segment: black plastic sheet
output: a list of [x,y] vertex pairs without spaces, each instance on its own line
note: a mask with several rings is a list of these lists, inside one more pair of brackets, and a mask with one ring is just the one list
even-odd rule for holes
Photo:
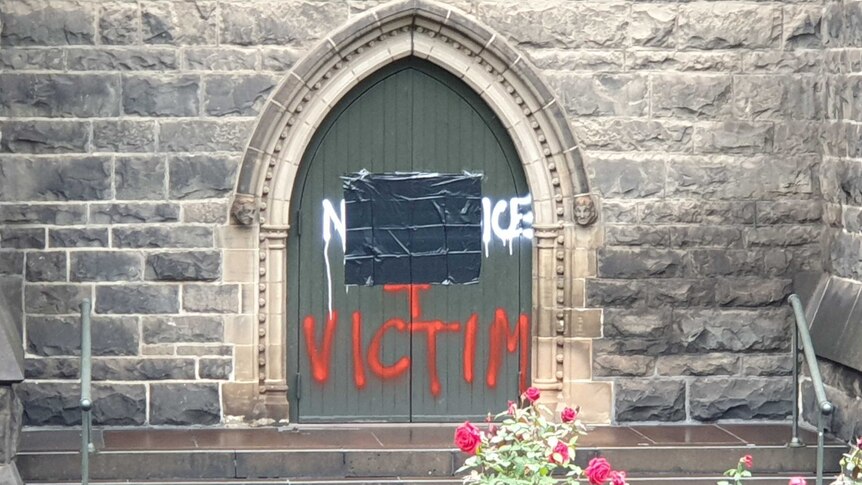
[[343,177],[346,234],[345,283],[366,286],[389,284],[465,284],[478,282],[482,258],[482,228],[481,175],[471,174],[407,173],[375,173],[361,172]]

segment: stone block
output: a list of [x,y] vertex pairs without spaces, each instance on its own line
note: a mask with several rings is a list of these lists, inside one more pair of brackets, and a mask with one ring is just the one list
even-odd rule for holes
[[86,153],[89,139],[89,126],[87,122],[73,121],[47,120],[31,120],[26,122],[18,121],[6,121],[0,122],[0,152],[15,153]]
[[587,166],[588,175],[595,190],[599,191],[605,198],[644,198],[663,195],[666,168],[663,161],[651,158],[643,159],[632,159],[624,155],[601,155],[597,154],[591,157],[591,163]]
[[100,5],[98,28],[101,44],[110,45],[128,45],[140,43],[141,36],[138,27],[138,16],[139,10],[137,5],[120,2],[105,2]]
[[171,198],[180,199],[196,199],[220,197],[226,196],[233,190],[240,161],[238,157],[221,155],[217,156],[205,155],[190,155],[188,156],[174,156],[169,158],[169,189]]
[[93,423],[97,425],[112,426],[140,426],[145,424],[147,407],[146,385],[136,385],[99,383],[93,386]]
[[86,205],[54,204],[15,204],[0,206],[0,224],[35,224],[66,225],[84,224],[86,220]]
[[[228,220],[229,202],[221,200],[208,200],[204,201],[184,203],[182,207],[182,221],[186,223],[203,223],[225,225]],[[221,235],[220,231],[217,236]]]
[[[22,417],[22,408],[20,399],[17,394],[14,387],[8,384],[5,384],[0,387],[0,467],[6,464],[13,463],[21,440],[21,431],[23,426]],[[13,482],[9,485],[23,484],[19,479],[15,482]],[[1,483],[10,483],[6,481]]]
[[212,281],[218,279],[221,275],[221,268],[222,258],[220,252],[210,251],[186,251],[182,252],[155,253],[147,256],[145,277],[149,280],[166,281]]
[[67,49],[67,65],[70,70],[79,71],[157,71],[174,70],[178,68],[178,53],[172,49],[146,48],[114,48],[108,47],[99,49],[87,48]]
[[652,78],[651,105],[652,115],[657,118],[694,118],[699,119],[726,118],[731,115],[732,107],[731,102],[732,84],[731,77],[726,75],[686,74],[665,74],[657,75]]
[[166,121],[159,124],[159,150],[169,152],[239,152],[243,151],[248,141],[254,123],[253,119],[238,121],[200,120]]
[[126,248],[191,248],[198,247],[205,248],[213,246],[213,232],[212,228],[196,226],[173,226],[169,227],[146,227],[142,228],[128,227],[118,227],[113,229],[113,243],[115,247]]
[[763,268],[763,260],[758,252],[751,250],[700,249],[691,251],[692,268],[696,274],[706,276],[717,276],[721,275],[732,276],[752,276],[762,274]]
[[10,0],[5,2],[0,13],[0,23],[3,27],[0,37],[0,45],[5,46],[54,45],[94,44],[96,11],[90,3],[77,0]]
[[118,357],[93,359],[93,379],[99,381],[151,381],[189,379],[195,379],[195,364],[193,359],[186,359],[173,357],[167,358],[156,357],[152,358],[148,357],[120,358]]
[[[93,150],[99,152],[151,152],[155,150],[155,122],[151,121],[125,120],[99,120],[93,122]],[[116,165],[118,169],[122,163],[128,163],[129,159],[119,159]]]
[[205,77],[205,86],[204,107],[207,114],[215,116],[254,116],[260,111],[270,92],[277,84],[276,77],[266,74],[226,74],[224,75],[209,75]]
[[655,366],[655,357],[632,355],[623,355],[604,354],[593,356],[593,375],[601,377],[640,377],[653,375]]
[[680,251],[648,248],[637,249],[621,248],[604,248],[599,250],[598,263],[598,273],[600,277],[607,278],[660,278],[679,277],[684,273],[684,252]]
[[657,337],[669,335],[673,329],[670,309],[658,309],[604,308],[604,336],[608,338],[629,337]]
[[137,252],[113,251],[75,251],[70,253],[70,280],[75,281],[136,281],[142,279],[143,271],[143,256]]
[[753,123],[729,121],[727,122],[698,124],[695,129],[694,146],[696,152],[705,153],[743,154],[762,153],[769,153],[773,151],[773,144],[775,136],[774,127],[771,123]]
[[783,23],[782,34],[785,48],[819,48],[823,46],[822,31],[822,27],[821,23],[823,11],[822,5],[802,5],[783,5]]
[[208,313],[237,313],[239,309],[239,285],[214,285],[188,284],[183,286],[183,310],[187,312]]
[[822,233],[821,228],[817,226],[765,226],[754,228],[746,228],[743,230],[747,245],[751,247],[763,246],[776,247],[801,246],[813,244],[820,241]]
[[705,378],[693,381],[690,386],[690,412],[693,419],[704,421],[712,421],[720,419],[773,419],[784,420],[792,411],[792,381],[787,378],[775,378],[769,379],[748,377],[746,378]]
[[750,3],[693,3],[680,6],[677,30],[677,48],[718,49],[738,48],[759,49],[774,48],[779,46],[782,26],[782,12],[779,6]]
[[82,229],[76,228],[70,228],[68,229],[49,229],[48,233],[49,239],[49,244],[51,248],[64,248],[107,247],[109,243],[109,236],[108,229],[98,228],[86,228]]
[[0,68],[12,70],[62,70],[64,67],[64,53],[62,49],[32,48],[5,48],[0,51]]
[[793,119],[797,120],[816,119],[822,117],[825,110],[825,85],[817,76],[765,75],[747,75],[734,77],[734,113],[738,118],[759,120],[764,119]]
[[684,381],[676,380],[622,380],[615,381],[615,400],[616,420],[621,422],[630,421],[683,421],[686,417],[686,387]]
[[642,225],[625,224],[621,225],[613,224],[609,224],[605,226],[605,243],[610,246],[642,246],[657,247],[668,246],[670,243],[670,234],[667,227]]
[[792,291],[792,282],[788,279],[735,279],[719,280],[716,285],[716,300],[719,305],[741,307],[757,307],[783,304]]
[[693,126],[688,123],[638,120],[602,119],[582,118],[574,121],[574,128],[580,145],[588,149],[614,151],[649,151],[690,152],[692,148],[692,134],[694,130]]
[[67,271],[67,261],[66,252],[60,251],[51,251],[47,252],[31,252],[27,254],[26,269],[26,277],[27,281],[32,282],[66,281]]
[[710,279],[682,279],[672,278],[670,279],[656,280],[649,285],[649,305],[657,307],[667,305],[684,307],[689,306],[713,306],[715,299],[715,282]]
[[111,197],[111,163],[109,157],[93,156],[81,156],[74,158],[50,159],[16,158],[0,158],[0,201],[20,202],[25,201],[62,201],[107,199]]
[[512,43],[528,46],[547,48],[610,48],[621,47],[625,45],[629,16],[627,5],[615,2],[561,2],[545,0],[534,1],[525,3],[514,0],[497,2],[484,2],[480,4],[478,13],[479,19],[487,23],[497,31],[506,33]]
[[805,51],[795,50],[793,51],[756,51],[745,53],[742,70],[746,72],[767,74],[786,73],[820,73],[824,66],[824,58],[821,51]]
[[739,356],[728,354],[684,354],[682,355],[673,355],[659,356],[656,365],[656,374],[666,376],[705,376],[734,375],[739,373]]
[[758,354],[744,355],[742,358],[742,374],[752,376],[788,376],[792,374],[792,359],[788,352],[779,354]]
[[594,341],[593,348],[594,355],[610,354],[631,355],[638,355],[657,356],[682,352],[682,348],[680,344],[674,341],[669,337],[651,337],[603,339]]
[[217,2],[213,1],[181,2],[171,2],[160,1],[156,2],[146,2],[141,5],[141,20],[143,40],[145,44],[167,44],[180,45],[215,44],[218,36]]
[[151,344],[186,342],[196,342],[200,343],[219,342],[223,341],[223,322],[220,316],[167,316],[163,317],[144,317],[142,323],[144,343]]
[[650,4],[646,5],[632,5],[631,16],[628,27],[628,36],[632,44],[636,46],[655,47],[673,47],[674,43],[673,35],[676,26],[678,9],[676,5],[665,5]]
[[133,314],[176,313],[179,309],[178,287],[171,285],[157,285],[125,284],[116,286],[97,286],[96,291],[96,303],[95,308],[98,313],[111,314]]
[[26,381],[17,386],[16,391],[20,396],[24,409],[24,424],[30,426],[45,426],[49,425],[70,426],[81,425],[81,415],[79,402],[80,396],[80,384],[72,382],[40,382]]
[[261,69],[265,71],[275,71],[280,72],[290,70],[302,56],[302,51],[294,48],[264,47],[261,51]]
[[707,225],[703,226],[672,226],[668,228],[670,245],[674,247],[711,247],[734,248],[742,247],[743,243],[743,236],[742,232],[738,227],[730,226],[714,226]]
[[0,254],[0,275],[22,275],[24,272],[24,259],[25,253],[17,251],[2,251]]
[[44,74],[0,73],[0,116],[13,117],[111,117],[119,115],[120,78],[113,74]]
[[862,35],[859,31],[860,26],[862,26],[862,4],[857,1],[849,1],[843,4],[844,10],[844,27],[843,32],[845,45],[848,46],[858,47],[862,46]]
[[232,358],[203,358],[199,360],[199,367],[198,372],[201,379],[229,380],[232,372]]
[[612,200],[604,200],[602,206],[602,219],[608,223],[635,223],[639,221],[637,210],[637,206],[636,202]]
[[[79,316],[56,317],[44,317],[29,317],[27,321],[27,350],[30,354],[50,357],[59,356],[80,356],[81,330]],[[108,317],[96,316],[92,318],[91,329],[93,356],[114,356],[137,355],[139,346],[139,331],[136,317]]]
[[0,229],[0,248],[7,249],[44,249],[46,240],[45,229],[41,228],[16,228],[7,226]]
[[607,307],[611,306],[622,307],[632,306],[643,307],[647,302],[648,294],[647,287],[643,281],[626,279],[622,280],[610,279],[589,279],[586,285],[586,303],[588,307]]
[[646,114],[648,109],[648,85],[647,78],[638,74],[556,74],[548,78],[552,87],[560,95],[564,108],[573,116],[642,116]]
[[626,53],[626,67],[630,70],[673,71],[714,72],[733,72],[741,70],[742,58],[740,53],[729,51],[716,52],[702,51],[642,50],[633,50]]
[[542,70],[579,71],[622,71],[624,67],[624,60],[622,52],[610,51],[577,51],[561,49],[530,49],[525,46],[524,51],[528,54],[530,59],[535,66]]
[[114,204],[90,204],[90,224],[133,224],[167,222],[175,222],[179,220],[180,207],[176,204],[164,203],[118,203]]
[[678,330],[680,340],[688,352],[711,352],[774,351],[787,349],[789,345],[789,312],[788,308],[747,310],[708,308],[710,309],[679,309],[674,311],[673,320]]
[[232,356],[234,347],[230,345],[223,345],[202,344],[198,345],[176,345],[176,354],[183,356]]
[[150,423],[154,425],[206,425],[219,424],[221,417],[221,408],[218,384],[172,384],[151,384],[150,407]]
[[148,116],[195,116],[199,114],[200,106],[199,94],[200,80],[197,75],[174,75],[166,76],[144,75],[129,75],[123,77],[123,91],[122,100],[123,110],[125,114]]
[[828,144],[830,135],[828,127],[824,127],[818,122],[806,122],[785,121],[775,124],[775,131],[774,146],[776,152],[785,153],[796,155],[814,153],[819,153],[823,147],[825,153],[829,154],[829,149]]
[[[220,71],[256,70],[258,54],[256,49],[235,48],[223,46],[221,47],[207,47],[191,48],[185,49],[185,67],[192,70]],[[262,69],[271,70],[265,64]]]
[[338,3],[305,1],[289,2],[264,1],[251,3],[227,3],[221,5],[220,44],[253,45],[276,45],[281,46],[312,43],[328,35],[347,21],[348,10]]
[[697,223],[721,225],[748,224],[753,224],[755,220],[755,203],[751,201],[735,201],[727,202],[678,199],[679,200],[649,200],[638,203],[641,222],[646,224],[657,223]]
[[164,157],[118,157],[115,166],[115,180],[118,199],[163,199],[166,195],[166,186],[165,179],[167,171]]
[[763,198],[772,199],[781,196],[806,196],[814,191],[812,173],[817,157],[805,156],[758,157],[730,158],[722,155],[701,159],[687,159],[667,164],[667,180],[665,188],[668,197],[693,197],[730,200]]
[[25,359],[25,379],[50,379],[73,380],[79,378],[79,363],[80,359],[76,357],[70,358],[33,358],[29,357]]
[[25,311],[29,314],[79,314],[79,305],[83,299],[91,298],[91,287],[82,285],[54,284],[33,284],[25,286]]

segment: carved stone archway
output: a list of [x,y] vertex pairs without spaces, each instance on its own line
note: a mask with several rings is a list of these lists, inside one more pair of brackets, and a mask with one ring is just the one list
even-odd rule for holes
[[601,309],[585,309],[585,281],[596,274],[595,248],[601,243],[601,231],[595,223],[597,208],[589,187],[583,160],[561,107],[533,67],[500,36],[454,8],[426,0],[398,0],[366,12],[319,44],[294,67],[271,97],[261,115],[243,160],[232,212],[233,222],[240,226],[227,246],[256,251],[257,326],[252,346],[256,358],[236,358],[235,382],[225,385],[225,414],[247,421],[280,422],[287,420],[285,336],[286,253],[292,190],[299,165],[311,137],[332,108],[353,86],[385,65],[408,56],[421,57],[453,73],[483,97],[509,132],[523,165],[533,201],[534,223],[533,268],[532,384],[544,391],[544,400],[552,406],[577,403],[583,405],[589,422],[609,422],[612,398],[610,382],[592,382],[592,339],[601,336]]

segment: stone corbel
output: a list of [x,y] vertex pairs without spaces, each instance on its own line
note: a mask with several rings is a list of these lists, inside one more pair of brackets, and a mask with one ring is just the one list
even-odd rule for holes
[[232,222],[239,225],[248,226],[254,224],[256,219],[255,215],[257,210],[257,197],[249,194],[240,194],[236,194],[230,211]]
[[575,221],[579,226],[586,227],[595,223],[598,217],[598,212],[594,194],[579,194],[574,197],[573,212]]

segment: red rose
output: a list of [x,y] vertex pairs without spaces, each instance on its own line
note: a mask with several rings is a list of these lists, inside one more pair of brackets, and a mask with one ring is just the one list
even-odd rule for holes
[[807,484],[806,480],[802,477],[792,477],[789,481],[788,485],[807,485]]
[[615,471],[611,473],[610,478],[612,485],[627,485],[626,481],[627,475],[626,477],[626,472],[622,471]]
[[523,397],[528,400],[532,403],[539,399],[540,395],[540,390],[534,387],[530,387],[524,392]]
[[862,436],[861,436],[857,439],[856,443],[856,447],[858,448],[862,448]]
[[607,480],[611,473],[611,467],[606,459],[600,457],[594,458],[589,462],[587,467],[584,471],[584,473],[591,485],[601,485]]
[[479,446],[481,441],[481,435],[478,429],[468,421],[457,427],[455,434],[455,443],[462,452],[474,454]]
[[563,442],[558,442],[554,449],[549,458],[549,462],[554,463],[561,464],[565,464],[569,459],[569,449],[567,445]]
[[753,464],[753,457],[750,455],[746,455],[740,459],[740,462],[747,468],[752,468]]
[[577,411],[569,407],[565,407],[561,414],[561,418],[562,422],[567,423],[572,422],[577,419],[578,415]]

